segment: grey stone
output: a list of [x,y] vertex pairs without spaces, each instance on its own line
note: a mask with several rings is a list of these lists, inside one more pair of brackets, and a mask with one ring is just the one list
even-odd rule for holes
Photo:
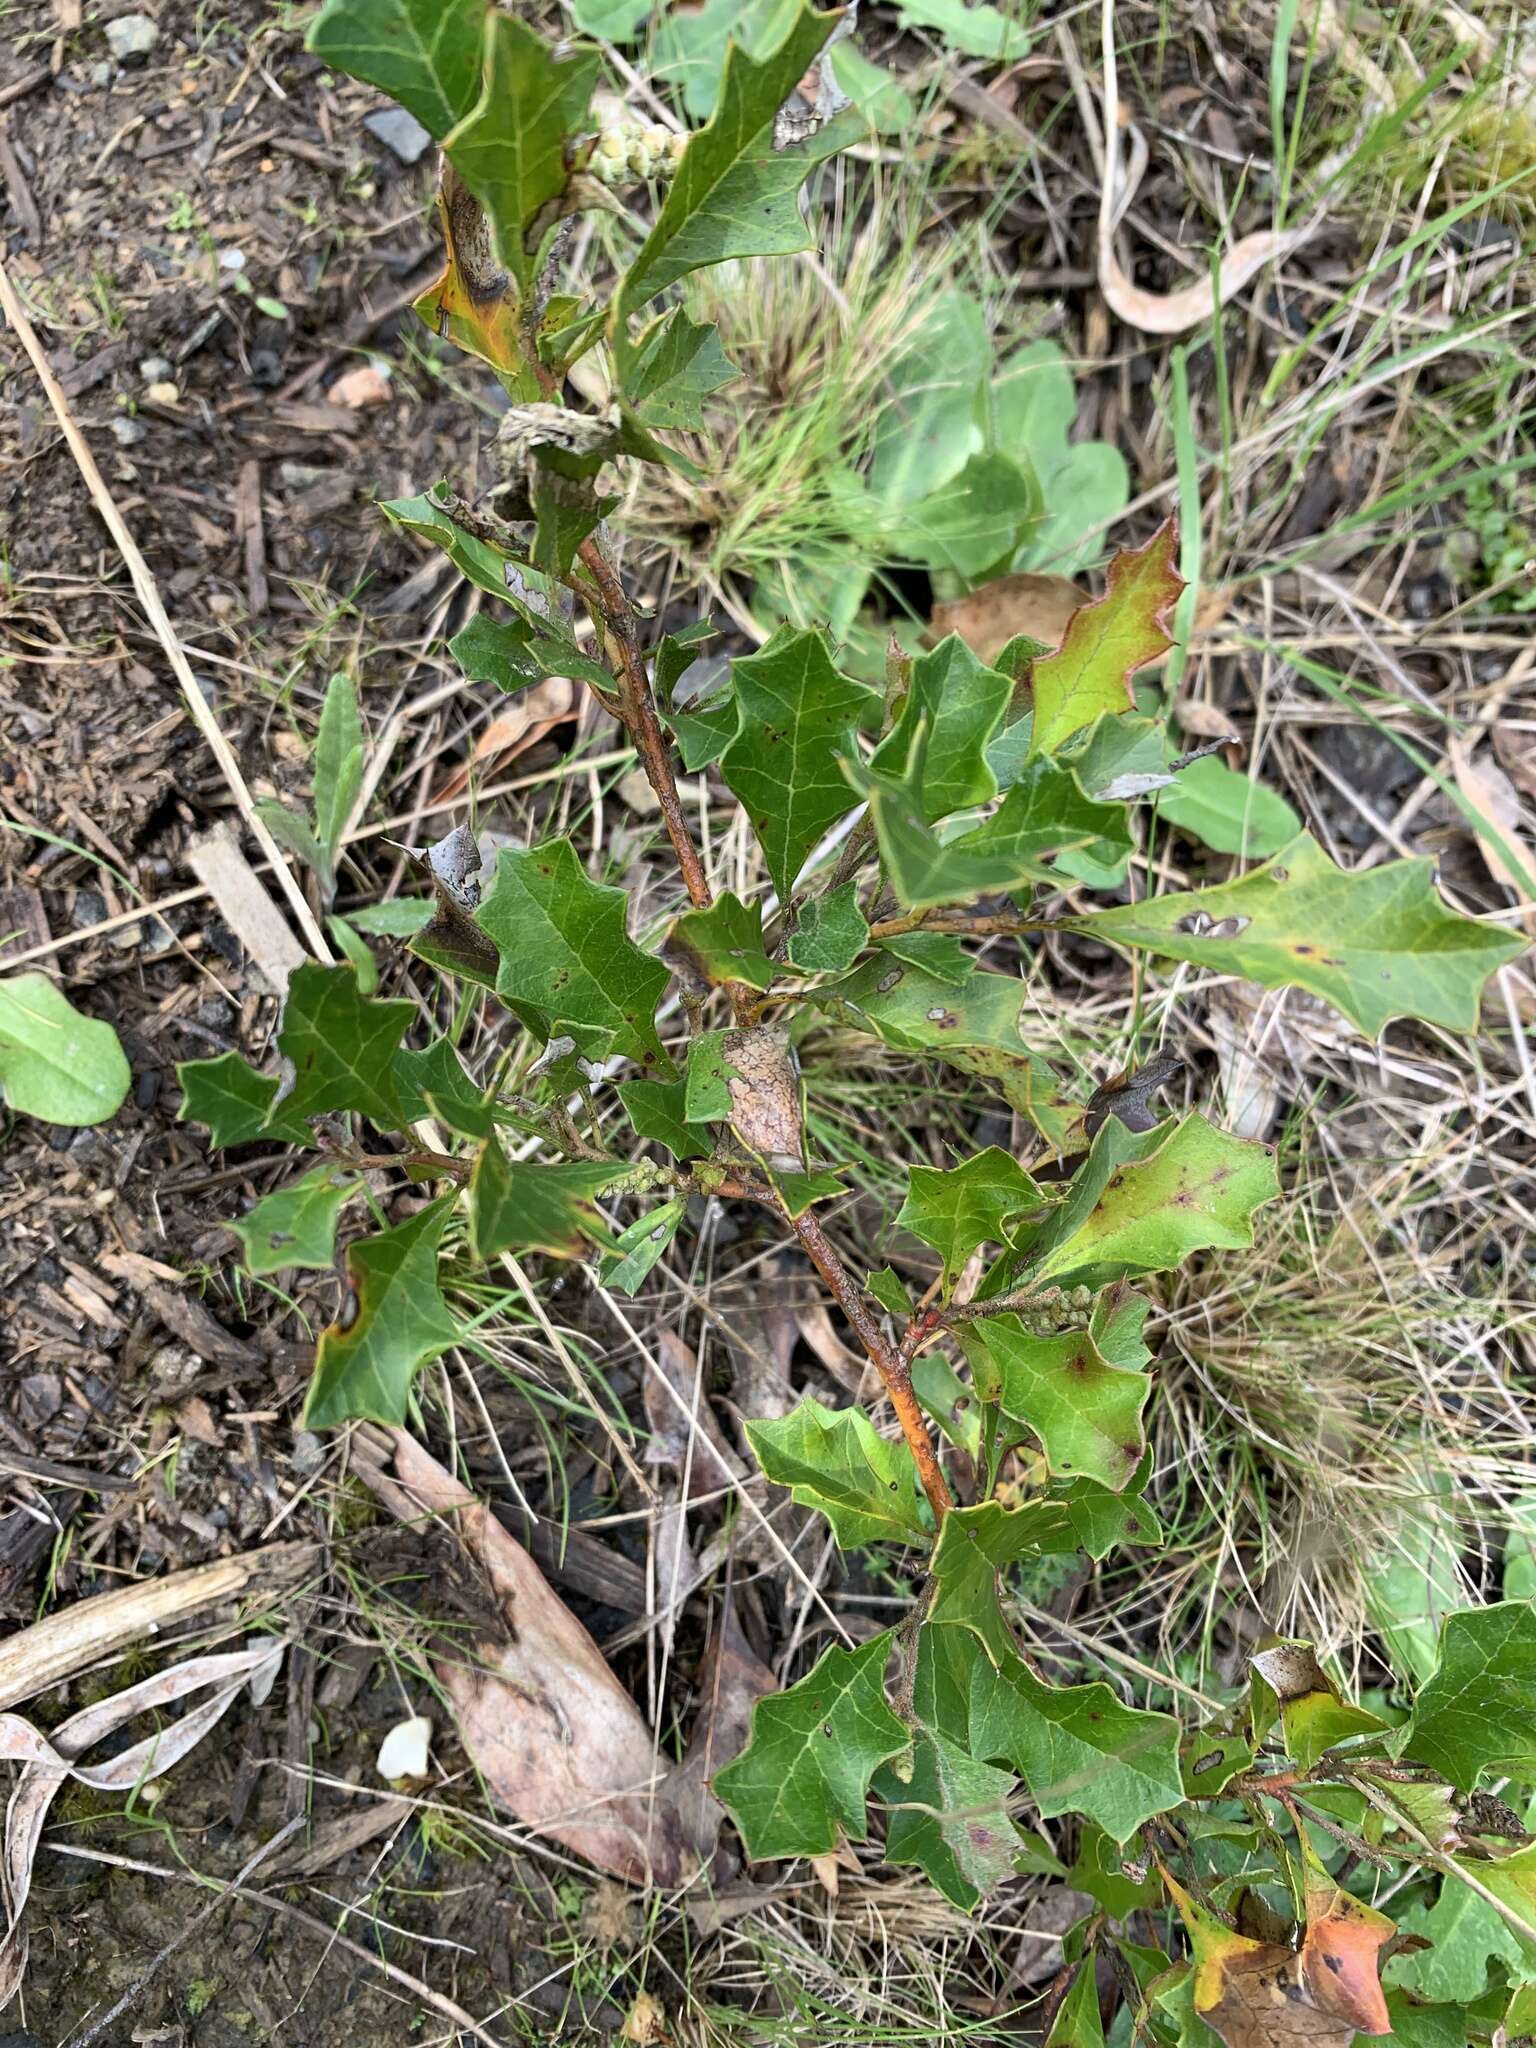
[[293,461],[282,461],[279,466],[280,481],[287,490],[305,491],[316,485],[329,480],[334,474],[333,470]]
[[101,90],[110,87],[116,74],[116,67],[110,59],[102,59],[92,66],[89,75],[90,88]]
[[387,148],[405,165],[415,165],[431,145],[431,133],[411,114],[401,107],[390,107],[365,117],[363,125],[370,134]]
[[160,39],[160,29],[153,19],[143,13],[117,17],[105,24],[105,35],[113,58],[120,64],[142,62],[154,51]]
[[76,928],[85,928],[103,921],[108,914],[104,897],[95,889],[83,887],[77,889],[72,909],[72,921]]
[[142,420],[124,415],[115,417],[109,422],[110,430],[120,446],[127,448],[137,445],[147,438],[148,430]]
[[173,365],[167,358],[157,355],[152,355],[141,360],[138,366],[139,375],[144,385],[152,385],[169,380],[173,372]]

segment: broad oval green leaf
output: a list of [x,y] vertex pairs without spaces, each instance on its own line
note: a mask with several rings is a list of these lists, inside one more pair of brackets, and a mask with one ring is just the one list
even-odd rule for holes
[[107,1022],[83,1016],[45,974],[33,970],[0,980],[0,1092],[11,1111],[69,1127],[101,1123],[116,1113],[126,1096],[133,1077],[115,1031]]

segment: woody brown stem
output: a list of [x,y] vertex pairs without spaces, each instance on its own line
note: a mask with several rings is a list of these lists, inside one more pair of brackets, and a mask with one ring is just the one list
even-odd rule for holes
[[972,936],[1018,935],[1055,929],[1064,921],[1025,918],[1016,913],[935,913],[921,911],[878,921],[870,926],[870,936],[872,941],[917,931]]
[[890,1399],[934,1515],[940,1521],[955,1503],[936,1456],[927,1423],[912,1388],[910,1366],[887,1342],[862,1293],[813,1215],[808,1212],[790,1221],[797,1238],[858,1337],[880,1377]]
[[703,864],[682,809],[671,758],[636,635],[634,611],[614,571],[594,539],[583,542],[578,553],[595,586],[604,625],[619,666],[619,716],[635,746],[648,781],[660,805],[663,822],[677,858],[689,898],[696,908],[710,908],[713,898]]

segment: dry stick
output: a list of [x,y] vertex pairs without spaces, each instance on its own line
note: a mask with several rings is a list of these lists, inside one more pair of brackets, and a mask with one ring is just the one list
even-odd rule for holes
[[31,362],[93,502],[123,557],[144,614],[161,644],[193,718],[218,763],[243,820],[273,868],[311,950],[320,961],[331,962],[333,955],[297,880],[256,810],[235,756],[199,687],[185,652],[168,617],[153,576],[104,481],[60,385],[50,369],[35,330],[5,268],[0,261],[0,304]]

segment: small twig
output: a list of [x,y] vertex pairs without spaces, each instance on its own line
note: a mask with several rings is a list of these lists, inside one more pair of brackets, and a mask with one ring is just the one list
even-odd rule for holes
[[237,1895],[247,1879],[297,1831],[305,1824],[306,1814],[298,1813],[248,1859],[228,1886],[221,1888],[209,1902],[182,1925],[170,1942],[160,1949],[134,1984],[122,1994],[110,2009],[66,2044],[66,2048],[89,2048],[140,1999],[159,1971],[205,1924],[232,1897]]
[[169,619],[153,576],[102,475],[43,352],[39,339],[4,266],[0,261],[0,303],[33,366],[94,505],[119,549],[144,613],[159,640],[182,691],[188,710],[214,755],[245,824],[270,863],[313,954],[325,963],[334,957],[297,880],[256,809],[236,757],[198,685],[184,649]]
[[1059,919],[1034,919],[1008,912],[982,913],[940,913],[920,911],[877,921],[870,926],[871,941],[917,932],[971,936],[1014,936],[1066,928],[1072,921]]

